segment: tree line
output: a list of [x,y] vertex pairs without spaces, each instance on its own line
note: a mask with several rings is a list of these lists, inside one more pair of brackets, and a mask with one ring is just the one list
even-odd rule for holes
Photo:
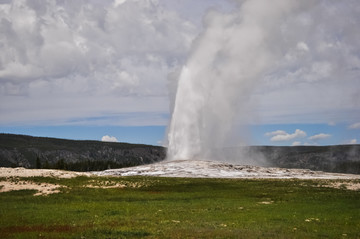
[[55,169],[75,171],[85,172],[86,171],[100,171],[108,169],[121,168],[135,166],[140,165],[140,162],[134,158],[125,160],[121,162],[114,161],[110,160],[84,160],[76,162],[67,162],[63,159],[60,159],[53,163],[51,163],[47,160],[41,160],[40,157],[36,157],[35,169]]

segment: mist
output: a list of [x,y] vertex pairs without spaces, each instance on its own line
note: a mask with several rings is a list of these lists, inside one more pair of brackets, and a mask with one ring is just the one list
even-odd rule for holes
[[[253,98],[254,92],[265,90],[267,82],[275,82],[272,86],[281,84],[281,80],[294,78],[294,73],[298,74],[296,79],[300,82],[313,82],[325,80],[329,82],[336,81],[335,77],[340,73],[346,75],[343,70],[344,61],[340,63],[338,59],[346,56],[337,48],[330,48],[324,50],[324,44],[329,44],[335,41],[330,37],[339,33],[331,26],[327,27],[322,24],[326,17],[331,16],[330,11],[321,12],[321,7],[328,6],[336,2],[275,0],[277,1],[247,0],[249,1],[238,1],[238,8],[230,14],[215,10],[210,10],[203,19],[204,30],[193,43],[192,49],[187,61],[183,67],[170,76],[171,111],[172,115],[168,130],[168,159],[204,159],[228,161],[235,161],[221,154],[231,140],[231,146],[244,146],[248,143],[246,128],[242,131],[238,130],[238,126],[251,123],[251,109],[256,108]],[[236,157],[237,163],[258,164],[262,160],[260,155],[258,161],[241,156],[241,150],[236,150]],[[338,21],[337,25],[343,27],[344,32],[351,30],[347,22]],[[344,38],[336,41],[346,43],[352,40]]]

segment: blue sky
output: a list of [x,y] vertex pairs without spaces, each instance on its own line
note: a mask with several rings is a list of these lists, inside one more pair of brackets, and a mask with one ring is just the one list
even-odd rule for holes
[[135,143],[155,145],[159,145],[163,140],[165,133],[165,126],[17,126],[13,127],[0,127],[0,132],[19,134],[23,134],[44,137],[50,137],[80,140],[96,140],[100,141],[102,137],[106,135],[115,137],[120,142]]
[[[291,14],[281,22],[282,38],[270,37],[264,50],[273,49],[274,64],[262,72],[256,81],[239,87],[239,91],[246,95],[245,102],[238,103],[242,108],[235,117],[239,124],[246,125],[247,130],[239,132],[248,144],[261,145],[323,145],[360,143],[360,32],[358,28],[360,21],[360,6],[356,0],[346,1],[331,0],[304,2],[278,0],[274,2],[259,0],[238,1],[210,0],[156,0],[132,1],[121,0],[57,1],[53,0],[37,1],[0,1],[0,133],[11,133],[60,138],[97,140],[108,139],[124,142],[160,145],[166,142],[166,129],[170,121],[177,81],[171,80],[199,49],[198,43],[204,34],[215,26],[222,30],[218,34],[226,42],[236,39],[247,39],[248,35],[225,35],[226,30],[236,31],[240,20],[247,11],[254,11],[260,15],[267,9],[273,9],[271,4],[288,8]],[[221,61],[225,55],[217,54],[215,61]],[[253,60],[248,67],[250,71],[257,61]],[[251,54],[243,59],[252,59]]]
[[[357,139],[359,135],[358,130],[349,129],[347,125],[309,124],[272,124],[268,125],[254,125],[249,127],[250,134],[248,137],[248,143],[252,145],[270,145],[289,146],[298,141],[300,145],[326,145],[347,144],[351,143],[351,139]],[[166,133],[166,126],[11,126],[7,127],[1,126],[0,131],[4,133],[24,134],[29,135],[45,137],[51,137],[81,140],[101,140],[104,135],[114,136],[120,142],[137,143],[155,145],[162,145],[165,139]],[[306,132],[306,136],[293,138],[295,139],[280,141],[271,141],[271,137],[265,134],[276,131],[280,129],[292,134],[298,129]],[[312,140],[308,138],[322,133],[329,135],[328,137]]]

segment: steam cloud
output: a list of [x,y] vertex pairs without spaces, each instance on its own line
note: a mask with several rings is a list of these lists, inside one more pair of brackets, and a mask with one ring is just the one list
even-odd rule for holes
[[283,55],[280,42],[284,41],[281,25],[284,20],[290,17],[295,12],[302,10],[304,6],[294,1],[280,0],[268,2],[256,0],[244,2],[236,13],[225,15],[214,11],[208,13],[204,21],[207,30],[198,38],[193,51],[186,64],[182,69],[179,79],[169,133],[168,157],[173,159],[202,158],[211,158],[211,150],[218,147],[222,147],[232,128],[237,111],[246,108],[249,95],[256,83]]
[[[168,159],[191,159],[195,158],[210,159],[216,157],[214,152],[225,147],[232,133],[235,124],[245,124],[248,119],[247,114],[251,95],[261,82],[266,85],[270,80],[281,86],[283,79],[297,80],[301,82],[315,82],[324,80],[337,81],[330,75],[337,75],[336,71],[341,72],[345,77],[350,75],[344,72],[344,63],[335,58],[336,52],[341,59],[348,51],[334,44],[351,43],[346,47],[352,46],[352,38],[343,38],[334,42],[332,36],[339,33],[331,27],[327,28],[321,23],[331,15],[331,9],[336,9],[334,1],[323,2],[317,1],[274,0],[276,1],[249,0],[239,1],[237,11],[230,13],[221,13],[217,11],[209,11],[204,18],[204,31],[195,41],[190,56],[178,75],[172,83],[176,90],[172,89],[174,97],[172,103],[172,117],[168,132]],[[298,131],[293,134],[280,134],[276,136],[281,140],[285,137],[305,137],[306,133]],[[346,22],[340,22],[336,23],[343,28],[346,35],[353,26],[349,27]],[[359,65],[351,61],[355,59],[345,58],[347,65]],[[325,12],[321,13],[323,7],[329,7]],[[243,144],[247,140],[243,139],[238,144]]]

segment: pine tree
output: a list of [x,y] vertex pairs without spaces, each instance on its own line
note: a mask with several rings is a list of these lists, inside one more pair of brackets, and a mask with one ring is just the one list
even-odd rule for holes
[[42,168],[41,165],[42,167],[41,162],[39,156],[37,156],[36,161],[36,167],[37,169],[41,169]]

